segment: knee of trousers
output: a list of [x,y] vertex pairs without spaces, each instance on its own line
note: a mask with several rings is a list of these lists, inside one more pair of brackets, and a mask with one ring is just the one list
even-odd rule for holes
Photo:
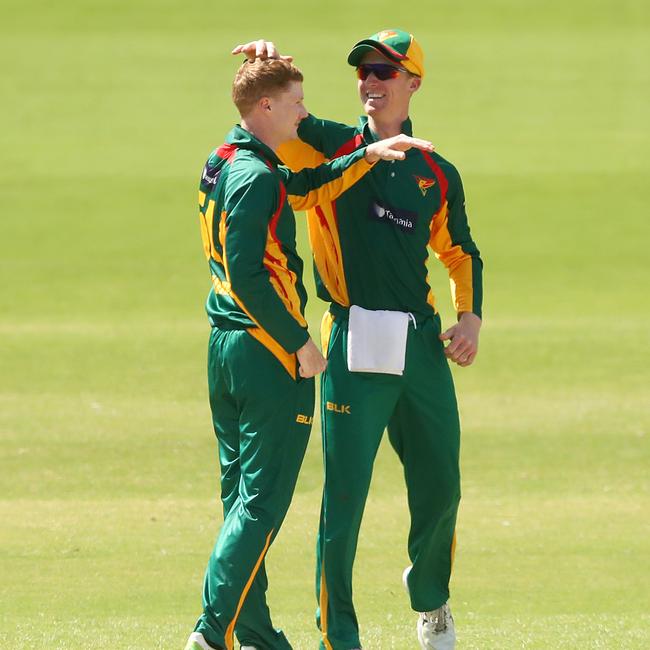
[[418,513],[424,516],[439,517],[449,513],[453,513],[458,510],[459,505],[461,498],[461,493],[459,485],[451,486],[446,489],[442,487],[438,488],[426,493],[422,493],[417,497],[411,494],[409,499],[411,508],[413,513]]
[[247,521],[258,523],[269,529],[273,528],[277,529],[279,523],[283,520],[290,503],[290,499],[283,497],[269,498],[262,501],[252,500],[247,503],[242,503],[240,513]]
[[355,481],[348,479],[333,481],[329,475],[326,476],[325,495],[325,512],[328,519],[333,519],[347,526],[352,521],[361,519],[366,503],[370,481],[370,472],[368,478]]
[[459,489],[457,489],[449,492],[445,499],[440,502],[440,514],[444,517],[455,517],[458,510],[461,498],[461,494]]
[[440,490],[440,501],[444,509],[457,508],[461,499],[460,478],[447,486],[447,489]]

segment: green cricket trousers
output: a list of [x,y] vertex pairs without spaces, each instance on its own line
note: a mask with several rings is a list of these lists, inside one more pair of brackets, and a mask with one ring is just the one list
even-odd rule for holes
[[310,433],[314,406],[314,379],[293,380],[275,357],[259,342],[244,330],[225,330],[214,327],[210,336],[208,356],[209,393],[214,429],[218,442],[221,473],[221,495],[224,519],[206,570],[203,594],[203,612],[195,628],[213,647],[232,650],[235,633],[241,645],[253,645],[259,650],[286,650],[292,648],[283,633],[273,627],[265,596],[267,580],[264,564],[265,556],[279,529],[290,504]]
[[347,368],[347,309],[333,304],[323,320],[322,339],[328,354],[328,367],[321,380],[321,404],[325,475],[317,548],[316,586],[318,603],[317,622],[322,633],[321,648],[325,650],[347,650],[360,647],[359,630],[352,597],[352,572],[360,525],[371,479],[374,460],[385,428],[403,465],[411,521],[408,539],[408,552],[413,567],[408,578],[411,606],[416,611],[431,611],[445,603],[449,596],[449,583],[455,543],[455,525],[460,496],[459,452],[460,432],[457,404],[451,373],[439,336],[441,329],[439,315],[428,317],[409,325],[404,375],[349,372]]

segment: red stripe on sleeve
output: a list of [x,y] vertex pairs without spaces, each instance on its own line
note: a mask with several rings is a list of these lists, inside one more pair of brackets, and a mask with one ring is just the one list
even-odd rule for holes
[[448,186],[448,182],[441,168],[427,152],[422,152],[423,157],[434,174],[439,184],[441,196],[440,209],[442,208],[446,200]]
[[269,226],[270,231],[272,236],[275,241],[279,243],[276,234],[277,224],[285,202],[287,194],[286,189],[283,183],[279,180],[280,198],[278,203],[278,207],[271,220]]
[[343,144],[333,155],[331,159],[335,159],[353,152],[363,143],[363,138],[361,134],[358,134]]

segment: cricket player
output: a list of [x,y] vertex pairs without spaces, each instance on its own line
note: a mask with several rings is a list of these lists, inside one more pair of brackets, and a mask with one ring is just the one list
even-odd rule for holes
[[[462,181],[454,165],[436,153],[412,150],[403,161],[379,162],[361,181],[334,201],[322,202],[307,213],[319,296],[331,304],[322,322],[322,348],[329,362],[321,382],[321,409],[325,474],[317,549],[317,622],[322,634],[321,648],[328,650],[360,649],[359,627],[352,597],[352,572],[359,530],[376,454],[385,428],[403,465],[411,520],[407,547],[411,563],[402,576],[413,608],[418,614],[416,632],[422,649],[448,650],[455,647],[455,627],[448,604],[449,582],[455,547],[455,526],[460,496],[459,455],[460,428],[455,393],[448,360],[467,367],[476,358],[481,321],[482,262],[468,225]],[[413,35],[398,29],[386,29],[354,44],[347,62],[356,69],[358,92],[365,114],[354,127],[308,116],[298,127],[298,139],[281,147],[278,154],[293,170],[336,159],[380,139],[403,132],[411,135],[410,102],[425,78],[424,54]],[[448,270],[458,321],[443,332],[425,267],[430,249]],[[244,52],[248,57],[280,57],[272,42],[258,41],[235,47],[234,53]]]
[[203,170],[199,193],[201,236],[213,283],[206,305],[211,327],[208,355],[209,396],[215,433],[218,439],[224,520],[206,570],[203,594],[203,612],[186,645],[187,650],[234,648],[235,635],[247,650],[284,650],[292,648],[282,632],[273,627],[265,598],[267,583],[264,558],[280,527],[290,503],[312,424],[314,401],[314,376],[326,368],[325,360],[309,336],[304,313],[306,294],[302,281],[302,262],[296,251],[294,208],[304,209],[336,199],[380,159],[401,159],[412,145],[432,151],[431,143],[402,135],[366,146],[324,165],[294,173],[282,166],[276,152],[282,142],[296,138],[298,124],[308,115],[303,104],[302,73],[288,62],[276,60],[245,62],[236,74],[231,95],[242,119],[229,133],[224,144],[211,154]]

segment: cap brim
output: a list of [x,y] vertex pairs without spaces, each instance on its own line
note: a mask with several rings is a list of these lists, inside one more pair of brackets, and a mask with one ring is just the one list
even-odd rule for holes
[[363,56],[369,52],[376,51],[392,61],[399,63],[406,57],[393,50],[388,48],[374,40],[367,39],[359,42],[354,46],[348,56],[347,62],[353,66],[357,66],[361,63]]

